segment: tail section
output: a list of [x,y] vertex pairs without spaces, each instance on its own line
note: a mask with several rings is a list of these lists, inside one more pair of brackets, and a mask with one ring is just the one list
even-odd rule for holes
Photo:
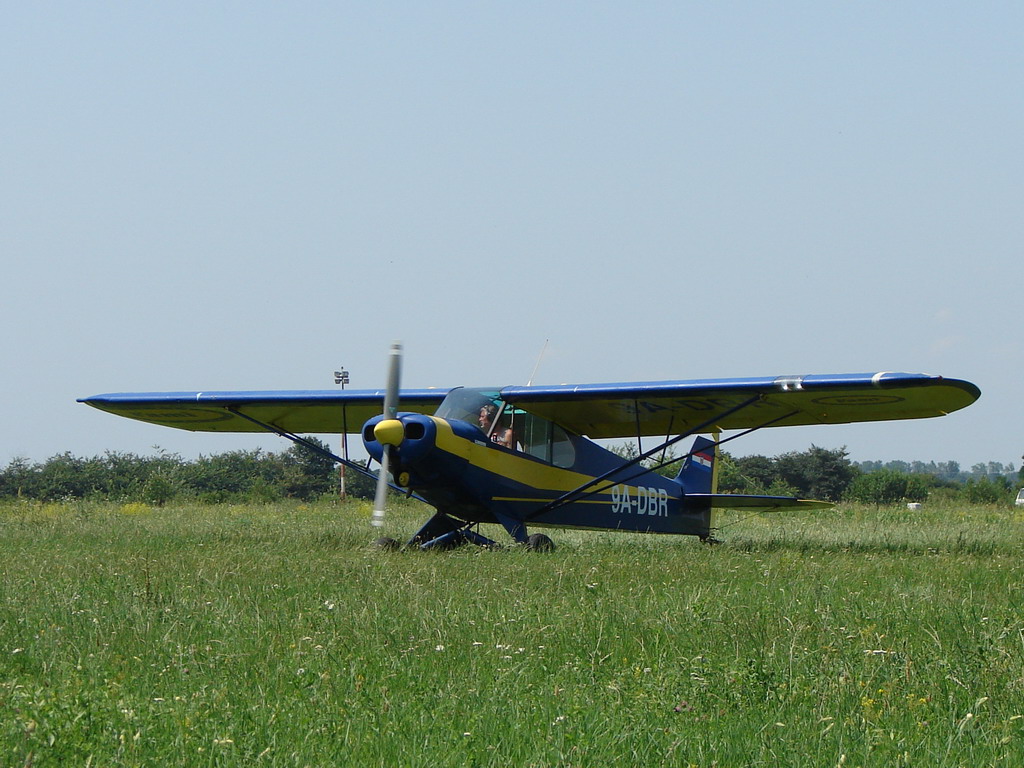
[[834,506],[829,502],[800,499],[793,497],[744,495],[740,494],[721,494],[717,492],[716,472],[717,443],[699,435],[695,440],[690,452],[684,460],[675,481],[681,486],[684,494],[684,517],[696,517],[697,521],[689,525],[685,532],[697,535],[703,540],[714,543],[718,510],[724,509],[739,510],[749,513],[758,513],[782,509],[814,509]]
[[686,494],[709,494],[713,492],[714,466],[716,455],[716,445],[714,441],[699,435],[695,440],[689,456],[684,459],[680,470],[676,478],[676,482],[680,483]]

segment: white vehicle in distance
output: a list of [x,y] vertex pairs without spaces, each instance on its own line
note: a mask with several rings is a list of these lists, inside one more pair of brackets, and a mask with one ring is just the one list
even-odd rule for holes
[[1024,487],[1018,493],[1017,497],[1015,502],[1016,506],[1024,506]]

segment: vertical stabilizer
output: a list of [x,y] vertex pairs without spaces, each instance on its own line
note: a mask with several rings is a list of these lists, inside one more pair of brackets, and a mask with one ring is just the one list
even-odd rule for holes
[[703,494],[713,493],[713,481],[715,474],[716,442],[707,438],[698,435],[692,447],[690,454],[683,462],[676,479],[682,486],[686,494],[696,493]]

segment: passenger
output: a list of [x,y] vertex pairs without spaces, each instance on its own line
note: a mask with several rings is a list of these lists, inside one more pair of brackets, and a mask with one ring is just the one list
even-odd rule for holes
[[480,408],[478,421],[480,427],[486,434],[490,433],[490,437],[491,441],[508,448],[514,448],[515,441],[513,431],[511,428],[499,422],[491,432],[497,413],[497,408],[493,405],[486,405]]

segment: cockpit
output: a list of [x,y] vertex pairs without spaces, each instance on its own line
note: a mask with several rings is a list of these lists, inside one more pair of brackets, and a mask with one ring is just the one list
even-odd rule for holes
[[477,426],[490,442],[513,450],[522,452],[558,467],[569,468],[574,464],[576,454],[572,436],[561,427],[546,419],[530,414],[503,401],[498,390],[463,387],[451,390],[435,413],[435,417],[447,420],[459,420]]

